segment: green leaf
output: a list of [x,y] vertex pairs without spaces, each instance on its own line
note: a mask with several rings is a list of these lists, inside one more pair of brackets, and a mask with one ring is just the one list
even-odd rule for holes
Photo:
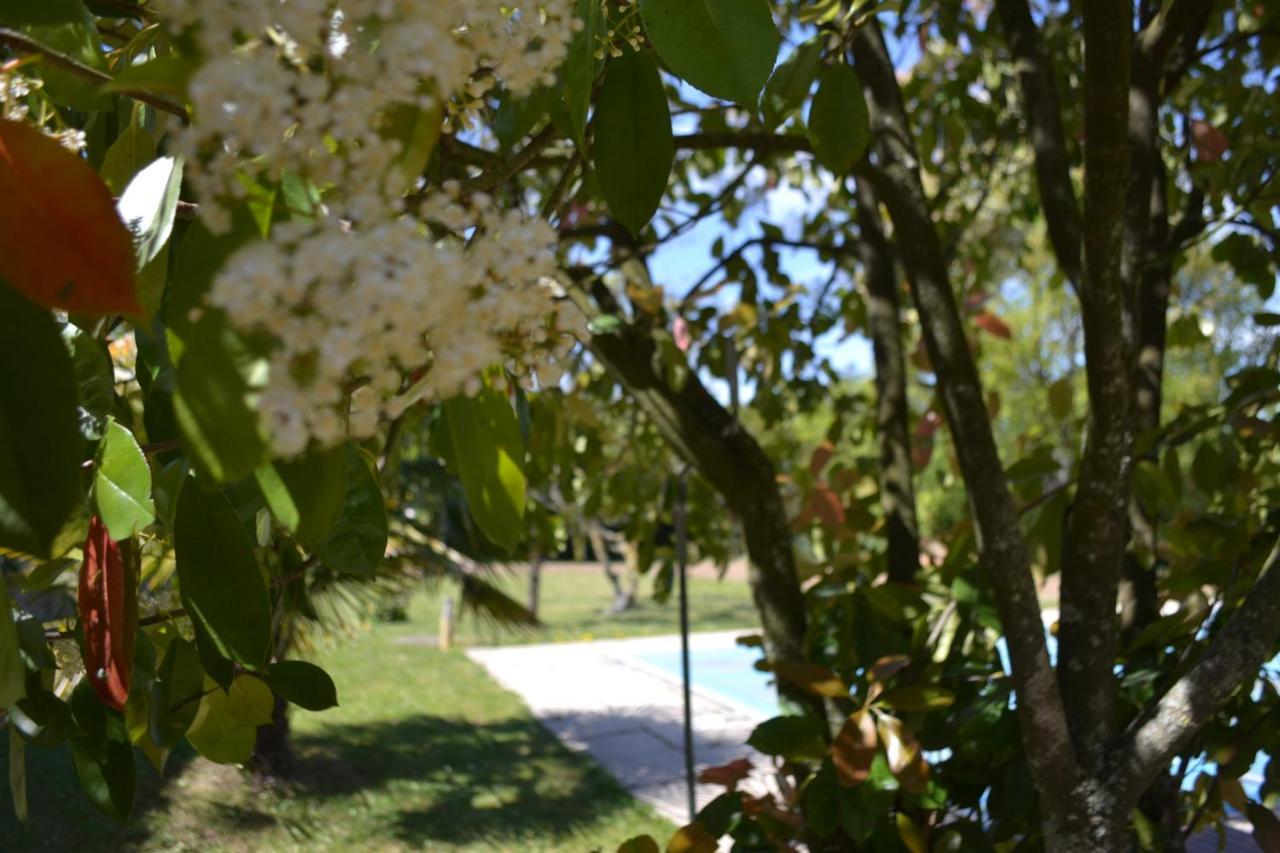
[[431,108],[424,108],[415,104],[396,104],[389,108],[385,114],[382,132],[383,137],[401,142],[401,149],[391,166],[399,169],[405,182],[405,189],[412,189],[426,168],[442,132],[443,105],[438,97],[433,97]]
[[134,176],[117,202],[117,212],[133,236],[138,266],[139,271],[157,257],[172,233],[183,174],[183,163],[180,158],[163,157],[153,161]]
[[780,716],[764,721],[755,728],[748,739],[748,744],[762,753],[791,758],[816,758],[826,752],[821,723],[812,717],[802,716]]
[[247,207],[241,205],[233,207],[231,228],[226,233],[214,234],[198,219],[188,226],[181,242],[177,244],[173,280],[165,307],[166,324],[181,335],[189,331],[203,313],[205,298],[215,277],[231,254],[259,236],[258,226]]
[[1049,413],[1057,420],[1062,421],[1070,417],[1073,411],[1073,384],[1070,376],[1065,376],[1052,383],[1048,390]]
[[444,410],[458,473],[463,485],[471,515],[489,540],[509,551],[519,542],[522,533],[527,484],[523,470],[524,448],[521,441],[518,420],[505,394],[486,383],[475,397],[458,396],[445,403]]
[[77,421],[80,435],[87,440],[96,442],[101,439],[106,429],[107,418],[114,404],[114,370],[108,353],[103,345],[93,336],[68,322],[62,329],[62,337],[70,354],[78,398]]
[[123,717],[100,704],[88,679],[84,677],[73,691],[70,704],[77,723],[83,733],[71,739],[72,756],[79,782],[91,803],[101,811],[123,822],[127,820],[133,808],[136,783],[136,770],[133,750],[128,738]]
[[767,83],[762,96],[762,114],[765,127],[771,131],[780,126],[787,117],[801,107],[816,79],[820,68],[825,36],[817,36],[803,43],[783,62],[776,68]]
[[238,480],[251,475],[268,456],[267,445],[261,433],[258,414],[248,401],[252,390],[246,377],[252,370],[255,360],[218,312],[208,310],[197,324],[181,336],[182,354],[177,366],[175,395],[173,400],[174,414],[191,460],[197,468],[221,483]]
[[0,338],[8,352],[22,356],[5,358],[0,366],[0,546],[48,558],[53,541],[71,515],[80,497],[83,442],[77,427],[77,397],[72,362],[57,327],[49,312],[28,302],[0,282]]
[[595,82],[603,61],[596,58],[596,52],[600,45],[600,38],[608,33],[608,21],[602,13],[601,0],[576,0],[575,17],[582,22],[582,27],[573,36],[563,70],[562,90],[570,124],[575,140],[582,145]]
[[639,5],[645,31],[662,59],[676,75],[707,94],[732,101],[753,109],[774,67],[781,39],[773,20],[767,0],[640,0]]
[[240,764],[248,761],[252,753],[256,737],[256,726],[246,724],[236,719],[232,712],[231,701],[223,690],[207,683],[208,691],[200,703],[199,710],[187,734],[188,741],[207,760],[221,764]]
[[189,642],[181,638],[176,638],[171,641],[163,659],[150,695],[149,708],[149,731],[152,741],[161,748],[171,748],[181,740],[191,725],[198,711],[204,682],[204,675],[196,648]]
[[954,694],[942,687],[923,685],[901,688],[884,694],[879,701],[900,711],[925,711],[949,707],[955,700]]
[[156,160],[156,146],[150,135],[140,125],[135,119],[105,153],[100,173],[103,180],[113,195],[118,196],[123,192],[133,178],[148,164]]
[[[82,4],[78,4],[78,18],[68,18],[59,23],[27,27],[27,32],[34,40],[56,52],[70,57],[81,64],[105,73],[107,69],[102,50],[103,42],[93,17]],[[48,62],[41,62],[38,67],[46,91],[59,105],[73,108],[84,112],[109,109],[112,104],[111,99],[100,94],[96,84],[87,81],[79,75]]]
[[22,659],[16,624],[13,617],[11,603],[6,584],[0,578],[0,708],[8,708],[26,695],[25,678],[25,669]]
[[308,662],[295,660],[287,660],[272,664],[269,669],[269,681],[275,692],[291,703],[310,711],[322,711],[338,705],[336,688],[330,676],[321,668]]
[[151,471],[146,459],[132,433],[110,418],[106,434],[100,447],[95,469],[94,496],[98,512],[113,539],[121,541],[133,535],[155,521],[155,508],[151,496]]
[[55,695],[47,690],[32,690],[28,695],[9,708],[10,721],[14,729],[25,739],[40,748],[49,748],[57,746],[74,736],[82,733],[75,721],[69,706]]
[[87,10],[81,0],[0,0],[0,22],[8,25],[51,24],[70,23],[83,20]]
[[254,555],[252,542],[230,502],[219,492],[202,490],[201,484],[188,482],[181,492],[176,513],[174,539],[181,597],[188,615],[206,632],[219,654],[251,667],[261,666],[266,660],[270,646],[271,624],[270,602],[264,580]]
[[343,508],[346,493],[347,455],[344,445],[326,450],[314,452],[296,460],[271,462],[257,469],[255,477],[268,506],[279,523],[303,543],[309,545],[320,543],[329,535]]
[[341,510],[326,538],[310,547],[313,553],[326,565],[338,571],[366,578],[372,577],[381,563],[386,550],[388,534],[388,526],[385,503],[381,487],[370,463],[354,445],[348,444],[345,450],[345,477],[346,489]]
[[601,187],[611,214],[634,234],[639,234],[655,213],[666,191],[674,158],[674,147],[669,109],[660,74],[650,54],[629,52],[609,63],[595,116],[594,163]]
[[865,153],[870,140],[870,123],[868,110],[858,77],[851,67],[841,64],[824,70],[819,79],[819,86],[811,106],[808,121],[808,135],[819,163],[840,177],[848,174]]
[[260,678],[246,674],[242,674],[235,677],[227,692],[228,712],[232,719],[241,724],[254,727],[271,724],[273,720],[275,700],[271,688]]
[[156,57],[145,62],[129,65],[118,72],[111,81],[102,86],[101,92],[133,92],[144,91],[152,93],[179,96],[185,96],[190,80],[201,65],[198,59],[176,56]]

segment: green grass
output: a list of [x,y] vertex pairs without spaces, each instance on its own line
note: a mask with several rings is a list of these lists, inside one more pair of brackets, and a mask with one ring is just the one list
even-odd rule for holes
[[[612,602],[612,590],[601,570],[559,570],[554,567],[542,573],[539,615],[544,627],[516,632],[491,625],[471,613],[461,613],[456,624],[455,639],[461,645],[489,645],[575,641],[676,633],[679,629],[677,601],[675,593],[663,604],[652,599],[652,578],[643,579],[635,607],[622,613],[610,615],[606,612]],[[706,631],[752,628],[760,623],[746,583],[739,580],[690,577],[689,588],[691,630]],[[441,601],[452,588],[444,586],[430,594],[415,597],[409,609],[411,621],[437,633]],[[527,577],[523,572],[499,574],[496,584],[522,604],[526,601]]]
[[[7,774],[0,774],[0,850],[447,850],[614,850],[623,840],[645,832],[665,840],[674,827],[632,798],[587,758],[569,752],[535,721],[517,697],[499,687],[459,650],[444,652],[408,640],[435,635],[441,592],[413,599],[408,622],[376,627],[316,657],[337,681],[341,707],[321,714],[294,712],[294,742],[299,760],[299,777],[286,788],[257,788],[236,768],[214,766],[188,752],[176,754],[163,781],[138,754],[139,792],[133,821],[125,828],[93,812],[76,784],[67,748],[27,751],[30,822],[19,826],[11,813]],[[602,615],[610,600],[607,582],[598,574],[549,572],[543,584],[544,628],[519,635],[504,634],[464,616],[456,637],[466,643],[563,640],[662,633],[676,630],[676,608],[644,599],[636,610],[615,618]],[[691,588],[696,629],[750,627],[755,617],[743,582],[695,580]],[[0,767],[7,767],[7,738],[0,736]],[[522,591],[522,578],[503,581]]]

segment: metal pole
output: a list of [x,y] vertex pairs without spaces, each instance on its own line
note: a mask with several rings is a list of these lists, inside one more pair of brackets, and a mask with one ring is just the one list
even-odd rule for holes
[[678,477],[674,516],[676,543],[676,559],[679,578],[679,599],[684,725],[684,756],[689,816],[689,822],[693,823],[697,813],[695,790],[696,785],[691,696],[691,670],[689,644],[689,624],[687,578],[688,531],[687,526],[687,475],[682,471]]

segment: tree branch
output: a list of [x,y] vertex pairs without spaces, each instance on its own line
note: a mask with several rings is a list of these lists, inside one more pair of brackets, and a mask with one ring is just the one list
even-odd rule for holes
[[1098,774],[1114,722],[1116,685],[1113,670],[1118,634],[1116,603],[1129,531],[1127,513],[1132,466],[1130,351],[1132,331],[1127,322],[1126,290],[1121,270],[1129,161],[1129,96],[1133,3],[1116,0],[1086,0],[1084,4],[1085,69],[1084,74],[1085,134],[1084,275],[1080,291],[1085,339],[1085,354],[1090,413],[1079,486],[1072,506],[1063,566],[1058,673],[1078,756],[1089,770]]
[[889,211],[922,325],[922,329],[963,474],[983,568],[992,585],[1012,660],[1012,678],[1018,697],[1017,711],[1026,755],[1052,832],[1063,829],[1078,771],[1062,704],[1047,652],[1043,625],[1031,572],[1027,546],[1019,528],[1018,515],[994,439],[985,398],[951,286],[940,238],[930,215],[915,154],[915,145],[893,67],[878,26],[872,21],[858,32],[852,44],[858,72],[866,88],[879,167],[863,167]]
[[[16,51],[38,54],[49,63],[89,81],[102,85],[112,82],[114,78],[109,75],[81,63],[71,57],[45,46],[23,34],[0,26],[0,45],[4,45]],[[157,109],[177,116],[185,122],[189,120],[189,114],[184,106],[161,96],[141,90],[127,90],[120,93]]]
[[1236,690],[1249,684],[1272,653],[1280,634],[1280,544],[1278,540],[1240,608],[1211,643],[1199,661],[1161,697],[1159,701],[1129,726],[1127,749],[1120,764],[1122,793],[1133,804],[1158,773],[1164,772],[1184,744],[1219,711]]
[[1048,232],[1058,263],[1067,279],[1078,287],[1082,274],[1081,248],[1082,232],[1079,206],[1070,176],[1070,158],[1062,122],[1062,109],[1052,65],[1039,30],[1033,20],[1026,0],[997,0],[996,6],[1017,68],[1017,75],[1028,126],[1028,134],[1035,154],[1036,176]]

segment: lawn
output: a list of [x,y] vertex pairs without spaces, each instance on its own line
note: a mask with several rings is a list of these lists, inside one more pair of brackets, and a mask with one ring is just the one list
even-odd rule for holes
[[[0,849],[117,850],[429,849],[434,850],[614,850],[621,841],[643,832],[666,838],[674,827],[632,798],[590,760],[570,752],[538,725],[518,698],[499,687],[459,649],[444,652],[424,645],[421,638],[435,635],[442,590],[413,599],[407,622],[378,626],[317,656],[337,681],[341,707],[322,714],[296,713],[293,718],[301,772],[287,789],[251,786],[237,769],[212,765],[188,753],[175,756],[164,781],[139,756],[139,800],[132,823],[123,829],[93,812],[78,790],[67,750],[27,750],[31,822],[18,826],[12,815],[7,779],[0,777]],[[670,632],[676,626],[676,609],[647,600],[622,617],[602,617],[610,595],[604,579],[595,573],[551,573],[543,579],[544,628],[513,637],[464,617],[456,635],[461,643],[543,641]],[[697,580],[690,586],[697,629],[751,626],[754,612],[742,581]],[[523,579],[509,578],[512,589],[523,590]],[[7,739],[0,737],[0,753],[7,751]]]
[[[552,566],[542,572],[539,614],[543,627],[516,632],[498,627],[465,611],[459,617],[454,636],[460,645],[494,645],[578,641],[676,633],[680,629],[676,592],[665,602],[656,602],[652,595],[652,577],[643,579],[635,607],[618,615],[606,613],[612,599],[611,589],[601,570],[576,564],[571,567]],[[692,631],[744,629],[758,625],[758,617],[745,581],[728,578],[721,580],[702,570],[689,579],[690,618]],[[408,611],[413,622],[437,632],[441,601],[453,591],[448,585],[414,598]],[[496,584],[522,604],[526,601],[527,574],[513,570],[497,575]]]

